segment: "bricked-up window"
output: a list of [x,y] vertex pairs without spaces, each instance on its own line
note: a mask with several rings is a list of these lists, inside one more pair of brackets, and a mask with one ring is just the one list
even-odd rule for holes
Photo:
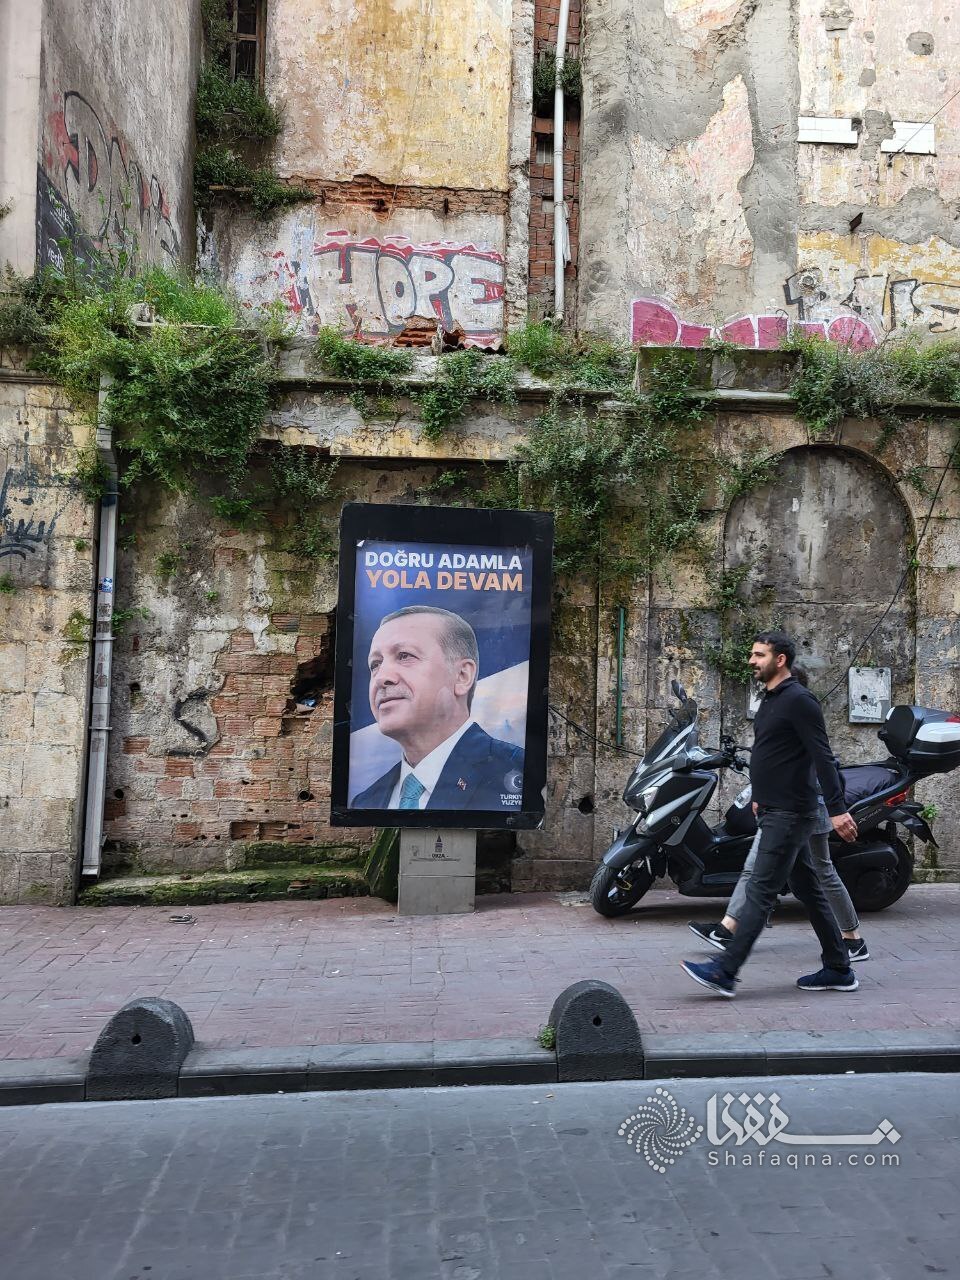
[[229,70],[231,79],[246,79],[259,86],[263,84],[266,19],[266,0],[226,0],[226,14],[229,31],[229,44],[223,55],[224,61]]

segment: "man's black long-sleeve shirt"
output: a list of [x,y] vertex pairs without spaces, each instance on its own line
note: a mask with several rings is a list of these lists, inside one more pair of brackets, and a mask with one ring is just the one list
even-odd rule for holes
[[750,769],[753,801],[760,805],[796,812],[810,812],[817,807],[817,778],[829,815],[835,816],[846,812],[846,804],[836,763],[829,744],[822,711],[815,696],[791,677],[764,695],[754,723],[755,734]]

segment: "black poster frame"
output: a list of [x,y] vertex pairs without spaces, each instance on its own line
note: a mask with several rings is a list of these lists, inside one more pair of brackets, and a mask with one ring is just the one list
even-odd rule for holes
[[[342,508],[340,527],[339,589],[336,625],[331,826],[511,830],[536,829],[544,824],[554,519],[552,513],[524,511],[350,503]],[[510,547],[529,546],[532,551],[530,642],[522,798],[519,810],[404,810],[351,808],[348,802],[357,548],[359,540],[443,543],[454,549],[461,546]]]

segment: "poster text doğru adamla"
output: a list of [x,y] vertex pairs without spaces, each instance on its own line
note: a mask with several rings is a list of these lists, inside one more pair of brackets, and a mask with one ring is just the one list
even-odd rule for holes
[[366,551],[364,557],[365,570],[372,588],[442,590],[465,591],[523,591],[522,561],[519,555],[446,552],[436,555],[432,552],[419,552],[400,549],[394,552]]

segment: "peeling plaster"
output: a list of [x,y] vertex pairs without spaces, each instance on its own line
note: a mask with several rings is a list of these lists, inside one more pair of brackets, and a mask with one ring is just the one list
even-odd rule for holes
[[[747,267],[752,259],[753,243],[745,217],[738,184],[755,163],[745,81],[739,76],[723,89],[723,104],[696,142],[665,150],[647,138],[636,138],[633,150],[633,182],[630,195],[635,220],[627,238],[627,252],[642,262],[658,256],[675,277],[673,295],[681,302],[710,295],[709,276],[723,266]],[[691,242],[699,249],[697,265],[683,259]]]
[[345,181],[357,174],[371,174],[385,182],[504,191],[508,189],[508,120],[510,103],[512,0],[421,0],[272,0],[268,10],[267,91],[287,103],[286,125],[276,151],[280,173]]

